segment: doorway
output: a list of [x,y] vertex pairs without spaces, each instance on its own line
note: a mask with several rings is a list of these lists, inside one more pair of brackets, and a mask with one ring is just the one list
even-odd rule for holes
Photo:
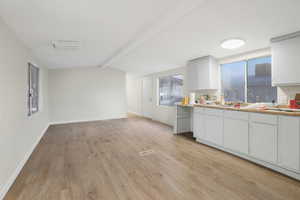
[[153,103],[153,94],[152,96],[153,90],[153,82],[152,77],[147,77],[142,80],[142,113],[144,117],[152,119]]

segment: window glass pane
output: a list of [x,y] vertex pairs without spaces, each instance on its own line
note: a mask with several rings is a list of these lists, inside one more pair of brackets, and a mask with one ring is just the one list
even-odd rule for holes
[[168,76],[159,78],[159,105],[173,106],[176,102],[180,102],[182,100],[183,96],[183,75],[176,75],[172,76]]
[[29,63],[28,70],[29,85],[28,98],[28,106],[29,110],[28,114],[30,117],[30,115],[39,111],[39,68],[36,67]]
[[225,101],[240,101],[244,102],[245,100],[245,67],[246,63],[247,62],[243,61],[241,62],[237,62],[226,64],[221,65],[221,70],[222,88],[222,92],[224,96]]
[[264,58],[260,58],[252,59],[248,61],[247,82],[247,98],[249,103],[262,102],[269,102],[276,101],[277,99],[277,91],[276,87],[272,87],[271,72],[271,57],[262,57]]

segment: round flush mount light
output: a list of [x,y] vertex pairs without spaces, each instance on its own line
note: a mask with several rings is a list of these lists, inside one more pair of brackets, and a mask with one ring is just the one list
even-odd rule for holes
[[237,38],[230,38],[232,39],[228,39],[224,40],[221,44],[221,47],[225,49],[229,49],[231,50],[239,48],[243,46],[244,44],[245,46],[245,41],[241,39]]

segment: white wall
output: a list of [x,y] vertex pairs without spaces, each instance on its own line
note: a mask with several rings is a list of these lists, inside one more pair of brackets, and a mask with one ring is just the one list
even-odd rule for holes
[[0,18],[0,91],[1,95],[0,102],[0,176],[0,200],[2,198],[12,183],[38,141],[39,141],[41,135],[48,126],[47,86],[47,70],[38,65],[41,70],[41,78],[40,82],[41,86],[40,90],[41,98],[40,112],[35,114],[30,117],[27,116],[27,92],[28,86],[27,81],[27,63],[30,62],[37,63],[30,54],[29,49],[25,48],[22,44],[3,22]]
[[294,99],[295,99],[295,95],[298,93],[300,93],[300,86],[281,86],[283,87],[278,87],[278,103],[282,104],[286,104],[289,103],[289,100]]
[[126,117],[127,108],[126,99],[126,75],[124,72],[114,69],[109,68],[103,69],[94,67],[96,68],[55,69],[49,70],[49,99],[50,121],[56,123],[60,123],[80,121],[85,121],[109,119]]

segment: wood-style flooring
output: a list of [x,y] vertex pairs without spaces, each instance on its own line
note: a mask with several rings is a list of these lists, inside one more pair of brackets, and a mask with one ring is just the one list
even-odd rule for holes
[[204,145],[199,144],[194,141],[183,136],[174,136],[170,127],[142,118],[133,117],[126,119],[111,120],[51,126],[36,149],[6,196],[4,200],[291,200],[300,200],[300,182],[289,178],[280,174]]

